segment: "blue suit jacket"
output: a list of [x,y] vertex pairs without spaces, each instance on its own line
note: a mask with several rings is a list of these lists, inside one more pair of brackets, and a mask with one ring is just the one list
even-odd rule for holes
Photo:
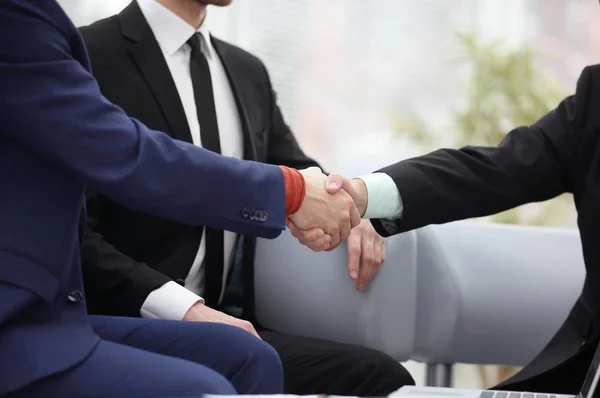
[[64,370],[82,361],[99,340],[88,324],[80,272],[80,239],[85,224],[84,187],[88,184],[112,199],[132,208],[187,223],[206,225],[250,235],[274,238],[284,229],[285,205],[282,173],[277,167],[223,157],[185,143],[172,140],[165,134],[148,129],[103,98],[92,75],[84,45],[75,27],[54,0],[1,0],[0,6],[0,165],[0,394],[16,389],[42,377]]

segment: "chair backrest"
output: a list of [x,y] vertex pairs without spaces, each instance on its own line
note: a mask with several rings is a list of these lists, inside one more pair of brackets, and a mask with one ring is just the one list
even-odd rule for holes
[[443,362],[483,363],[523,366],[540,351],[559,328],[580,293],[585,275],[579,232],[574,230],[469,222],[459,222],[427,227],[418,231],[417,306],[415,357],[426,361]]
[[407,360],[413,352],[414,334],[416,279],[416,234],[412,232],[391,238],[387,242],[387,261],[371,284],[362,292],[356,291],[354,282],[349,278],[347,268],[347,249],[344,243],[332,252],[314,253],[297,242],[287,230],[277,240],[258,240],[255,264],[255,299],[257,319],[265,327],[282,332],[360,345],[380,350],[399,360]]

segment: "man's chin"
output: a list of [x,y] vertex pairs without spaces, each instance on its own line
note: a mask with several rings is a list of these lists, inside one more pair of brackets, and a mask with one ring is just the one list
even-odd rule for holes
[[222,7],[229,6],[232,2],[234,0],[193,0],[201,4],[206,5],[210,5]]

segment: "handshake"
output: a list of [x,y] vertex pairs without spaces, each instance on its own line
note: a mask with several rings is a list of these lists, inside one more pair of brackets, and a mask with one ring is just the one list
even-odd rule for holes
[[326,176],[317,166],[300,171],[304,178],[306,186],[306,194],[299,210],[287,218],[286,225],[299,242],[315,251],[331,250],[337,246],[350,235],[351,229],[357,226],[365,212],[367,204],[367,192],[365,184],[360,180],[349,180],[339,174],[333,174]]

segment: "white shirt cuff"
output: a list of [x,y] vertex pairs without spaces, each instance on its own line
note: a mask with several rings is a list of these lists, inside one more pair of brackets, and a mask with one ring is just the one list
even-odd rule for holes
[[172,320],[182,320],[189,309],[198,302],[205,302],[202,298],[184,287],[173,281],[169,281],[157,289],[151,292],[146,299],[141,308],[140,313],[143,318],[163,319]]
[[400,194],[396,185],[392,178],[388,175],[384,173],[375,173],[357,177],[364,182],[367,189],[368,200],[366,209],[363,218],[369,219],[376,218],[398,219],[402,217],[403,206]]

